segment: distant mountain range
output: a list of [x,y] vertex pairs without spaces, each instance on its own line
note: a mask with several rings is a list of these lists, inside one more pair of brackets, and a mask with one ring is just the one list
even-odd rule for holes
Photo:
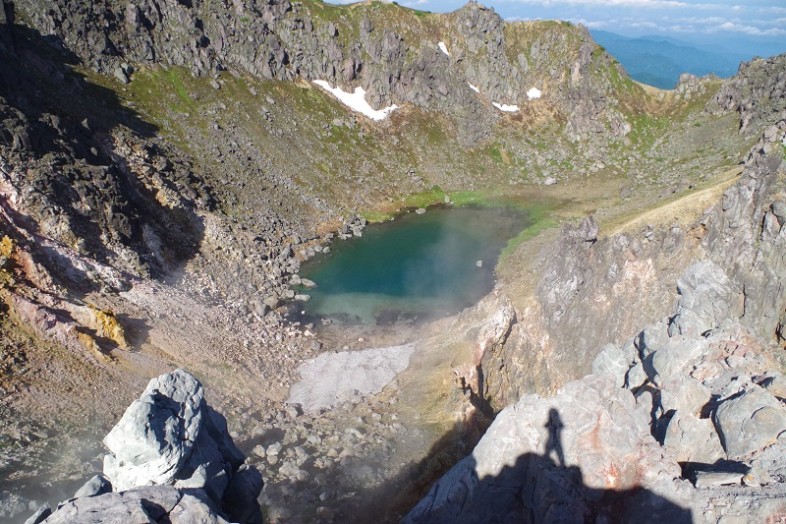
[[699,76],[714,74],[720,77],[728,77],[735,74],[741,61],[749,60],[758,53],[768,55],[783,52],[783,44],[769,43],[759,44],[754,48],[749,42],[735,41],[729,35],[703,36],[701,41],[688,42],[664,36],[649,36],[629,37],[598,30],[591,30],[593,38],[620,62],[632,78],[640,82],[664,89],[674,88],[681,74],[686,72]]

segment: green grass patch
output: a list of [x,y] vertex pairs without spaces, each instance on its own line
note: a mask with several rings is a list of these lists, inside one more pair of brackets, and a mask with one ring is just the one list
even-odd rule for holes
[[397,209],[378,209],[362,211],[359,213],[370,222],[374,223],[390,220],[401,214],[403,209],[422,208],[438,205],[446,205],[445,197],[449,197],[451,206],[456,207],[470,206],[496,208],[505,207],[517,209],[528,212],[536,220],[541,220],[542,215],[556,206],[552,201],[541,201],[533,204],[533,198],[517,195],[509,195],[497,190],[487,190],[446,192],[438,186],[434,186],[427,191],[411,194],[401,199],[401,206]]
[[487,153],[495,163],[499,164],[503,164],[503,158],[502,153],[499,147],[495,146],[491,146],[487,148]]
[[440,187],[435,185],[427,191],[413,194],[408,196],[403,199],[404,203],[403,207],[412,208],[412,207],[419,208],[437,204],[444,203],[446,194]]
[[521,206],[528,210],[531,225],[509,240],[505,248],[503,248],[498,261],[498,267],[506,261],[516,250],[519,245],[535,237],[543,231],[549,229],[558,225],[558,221],[553,217],[552,212],[556,207],[555,202],[545,201],[530,204]]

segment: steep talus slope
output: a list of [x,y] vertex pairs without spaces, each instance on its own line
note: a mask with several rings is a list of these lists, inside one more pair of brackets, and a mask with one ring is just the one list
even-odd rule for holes
[[[290,358],[303,335],[299,330],[280,328],[280,318],[267,312],[260,296],[249,296],[249,289],[282,289],[281,268],[291,257],[291,246],[281,241],[293,231],[260,208],[257,216],[270,219],[264,233],[268,244],[255,240],[257,235],[238,229],[217,210],[212,191],[183,153],[155,136],[157,129],[120,104],[114,93],[88,82],[66,64],[77,58],[54,49],[36,33],[21,26],[3,26],[0,35],[0,156],[0,237],[3,243],[0,294],[2,298],[3,425],[2,484],[18,482],[40,489],[42,470],[58,470],[61,479],[84,468],[95,451],[90,433],[109,424],[128,395],[143,380],[174,362],[185,362],[218,380],[241,361],[252,377],[281,375],[280,360]],[[183,267],[195,262],[205,273],[184,277]],[[245,380],[235,376],[228,387],[241,396]],[[277,361],[269,357],[283,345],[289,353]],[[248,356],[251,339],[265,349]],[[226,297],[244,296],[242,304]],[[287,257],[276,258],[287,248]]]
[[36,232],[76,249],[81,253],[134,274],[162,274],[172,270],[174,264],[193,255],[200,238],[197,211],[210,209],[213,204],[207,187],[176,152],[165,145],[147,142],[156,129],[121,108],[116,97],[107,91],[92,85],[52,60],[51,52],[40,39],[31,48],[13,43],[31,38],[31,32],[20,29],[11,34],[5,30],[0,41],[0,89],[4,132],[3,179],[6,191],[17,191],[20,199],[9,204],[27,216],[29,226],[35,225]]

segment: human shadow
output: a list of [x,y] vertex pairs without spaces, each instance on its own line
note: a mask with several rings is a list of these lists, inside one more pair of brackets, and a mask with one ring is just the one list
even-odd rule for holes
[[[526,453],[517,457],[512,465],[503,466],[497,475],[478,476],[476,459],[471,455],[463,459],[434,485],[428,495],[417,504],[402,522],[409,524],[424,523],[478,523],[605,522],[668,522],[676,524],[689,523],[692,519],[690,511],[643,487],[620,490],[596,488],[585,485],[581,469],[577,466],[566,466],[561,439],[562,423],[557,409],[551,409],[546,426],[549,434],[544,447],[544,454]],[[551,457],[552,453],[557,455],[556,463]]]
[[546,427],[549,433],[542,453],[524,453],[517,457],[501,457],[509,464],[501,468],[497,474],[479,477],[474,456],[469,454],[475,444],[463,439],[463,428],[458,426],[434,445],[425,459],[406,468],[398,475],[382,485],[360,492],[355,499],[365,501],[349,509],[352,522],[403,522],[407,524],[448,524],[586,522],[653,522],[688,523],[692,521],[691,511],[643,487],[617,490],[586,486],[580,467],[565,464],[561,433],[563,426],[558,410],[552,409]]
[[565,467],[565,463],[564,452],[562,448],[561,433],[562,429],[564,426],[557,410],[553,408],[549,410],[549,417],[545,426],[548,431],[548,439],[545,446],[544,455],[548,458],[553,452],[557,457],[557,464],[561,467]]

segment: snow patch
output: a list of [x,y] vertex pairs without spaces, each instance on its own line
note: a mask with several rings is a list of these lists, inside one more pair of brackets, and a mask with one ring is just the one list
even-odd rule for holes
[[467,83],[468,85],[474,92],[479,93],[480,93],[479,88],[468,82]]
[[450,54],[445,43],[442,41],[441,40],[438,44],[439,49],[447,56],[450,56]]
[[528,99],[532,100],[533,99],[539,99],[542,95],[542,91],[535,87],[532,87],[527,91],[527,95]]
[[341,102],[352,110],[362,114],[367,117],[373,120],[378,121],[385,119],[391,113],[400,107],[395,104],[385,108],[377,110],[373,109],[368,103],[365,98],[366,91],[361,87],[356,87],[354,93],[350,93],[345,91],[339,87],[332,88],[328,82],[323,80],[315,80],[312,82],[329,92]]
[[288,404],[300,404],[304,412],[311,413],[348,401],[355,401],[365,396],[378,393],[400,373],[409,366],[411,356],[417,347],[412,343],[400,346],[340,352],[336,353],[326,352],[301,364],[297,369],[302,379],[291,386]]
[[496,102],[492,102],[492,105],[498,109],[504,112],[518,112],[519,110],[519,106],[515,105],[501,104]]

